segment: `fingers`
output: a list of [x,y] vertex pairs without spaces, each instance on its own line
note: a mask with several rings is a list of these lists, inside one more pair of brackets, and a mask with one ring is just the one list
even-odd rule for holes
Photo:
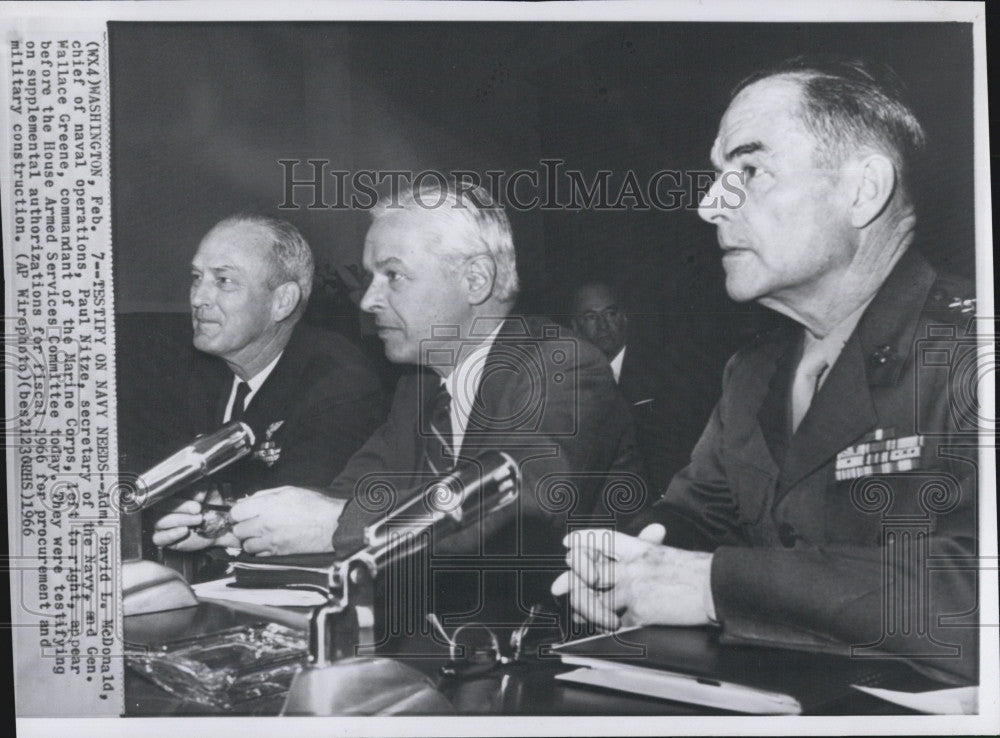
[[259,537],[254,537],[242,540],[242,547],[244,552],[255,556],[265,557],[273,555],[274,551],[270,547],[268,542],[265,538]]
[[[181,528],[194,527],[200,525],[203,520],[199,503],[186,503],[180,511],[167,514],[157,520],[154,525],[154,531],[163,531],[176,528]],[[188,507],[189,504],[194,507]]]
[[291,488],[287,486],[281,486],[283,487],[271,488],[257,491],[252,497],[259,497],[257,498],[270,496],[284,491]]
[[163,519],[175,514],[184,514],[190,516],[200,516],[202,511],[202,507],[199,501],[193,500],[184,500],[184,501],[170,509],[170,513],[168,513],[160,519]]
[[273,532],[266,528],[262,517],[255,517],[233,526],[232,533],[240,542],[244,552],[256,556],[268,556],[276,553],[276,545],[273,539]]
[[191,529],[187,526],[183,526],[154,531],[152,538],[152,542],[159,547],[166,547],[178,543],[188,537],[191,533]]
[[558,597],[563,596],[569,593],[571,581],[572,573],[571,571],[565,571],[556,578],[550,587],[550,590],[553,596]]
[[551,585],[551,591],[554,596],[570,595],[570,604],[573,611],[573,620],[577,623],[591,622],[599,627],[612,629],[617,626],[618,619],[604,594],[592,590],[578,577],[571,570],[561,574]]
[[569,587],[570,605],[576,617],[584,620],[603,630],[614,630],[618,628],[621,621],[616,612],[613,590],[606,592],[600,592],[586,586],[583,581],[571,573],[567,573],[570,575]]
[[276,495],[292,488],[286,487],[278,487],[259,491],[250,496],[238,500],[232,507],[230,511],[231,518],[236,522],[246,521],[259,515],[264,511],[278,502]]
[[563,544],[568,548],[587,548],[600,552],[608,558],[620,560],[633,558],[643,553],[649,547],[649,541],[607,529],[579,529],[572,532],[563,539]]
[[613,587],[615,583],[615,575],[614,568],[618,562],[614,559],[593,548],[579,547],[572,547],[567,551],[566,562],[572,572],[589,587],[602,591]]
[[662,544],[666,536],[666,528],[661,524],[655,523],[646,526],[638,535],[638,539],[651,543],[658,544]]
[[616,589],[616,570],[647,551],[651,545],[659,545],[666,533],[663,525],[655,524],[646,527],[637,538],[607,529],[582,529],[571,532],[562,542],[568,547],[566,562],[570,569],[558,577],[550,587],[554,596],[569,595],[574,621],[587,622],[601,629],[612,630],[619,628],[623,622],[618,612],[627,610],[627,602],[618,602],[623,594]]

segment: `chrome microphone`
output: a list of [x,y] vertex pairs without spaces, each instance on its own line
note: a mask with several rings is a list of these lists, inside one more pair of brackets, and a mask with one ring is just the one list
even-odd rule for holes
[[207,477],[240,459],[250,453],[255,442],[254,433],[248,425],[240,421],[232,421],[212,433],[199,436],[188,445],[146,471],[137,478],[134,488],[123,489],[120,496],[121,508],[127,512],[137,512],[173,495],[193,483]]
[[482,520],[513,503],[517,499],[520,489],[520,470],[515,460],[507,452],[487,451],[468,464],[433,483],[383,519],[365,529],[364,534],[367,547],[351,558],[364,561],[376,570],[396,559],[413,553],[426,544],[427,540],[423,533],[431,531],[436,535],[451,533],[465,528],[474,520]]

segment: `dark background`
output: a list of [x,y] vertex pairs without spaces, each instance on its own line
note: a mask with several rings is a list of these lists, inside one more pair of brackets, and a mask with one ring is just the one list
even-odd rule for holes
[[[128,404],[132,367],[177,366],[175,343],[186,344],[188,262],[201,237],[219,218],[246,208],[287,218],[301,229],[314,248],[321,271],[329,276],[359,262],[369,215],[361,210],[308,209],[309,192],[297,190],[298,209],[280,210],[285,176],[278,159],[324,159],[340,170],[541,170],[541,159],[557,158],[591,178],[601,169],[613,170],[612,193],[631,169],[643,184],[657,169],[710,170],[708,154],[732,86],[753,70],[792,55],[813,52],[849,53],[892,65],[906,82],[932,145],[930,159],[916,174],[921,222],[920,246],[937,266],[971,276],[974,258],[973,215],[972,35],[967,24],[503,23],[118,23],[110,24],[115,275],[121,403]],[[688,391],[690,415],[705,416],[715,401],[724,360],[768,319],[761,309],[733,304],[725,295],[715,231],[689,208],[672,211],[511,211],[525,311],[558,315],[567,311],[567,292],[585,278],[607,278],[625,287],[635,333],[657,346],[664,363]],[[335,277],[317,288],[308,318],[361,338],[363,327],[342,283]],[[377,340],[366,339],[377,356]]]

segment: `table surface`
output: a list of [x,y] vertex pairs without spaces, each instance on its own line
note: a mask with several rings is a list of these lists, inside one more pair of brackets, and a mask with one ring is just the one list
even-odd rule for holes
[[[500,667],[474,678],[456,679],[441,678],[439,670],[445,658],[407,659],[437,681],[439,690],[452,705],[457,715],[626,715],[645,716],[668,715],[724,715],[730,713],[694,705],[627,694],[601,688],[580,686],[556,680],[555,675],[570,668],[555,659],[532,660]],[[293,608],[282,610],[202,601],[197,607],[125,618],[125,639],[132,644],[154,645],[266,620],[276,621],[292,627],[306,628],[307,611]],[[132,669],[125,669],[125,716],[217,715],[221,714],[278,715],[283,699],[263,699],[243,710],[226,712],[183,700],[166,692]],[[824,708],[824,715],[875,714],[914,714],[908,710],[857,692]]]

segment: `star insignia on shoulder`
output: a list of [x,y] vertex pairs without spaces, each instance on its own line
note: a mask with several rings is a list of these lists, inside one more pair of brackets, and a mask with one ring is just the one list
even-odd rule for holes
[[977,305],[976,298],[964,298],[955,296],[948,298],[947,308],[956,311],[966,315],[975,313]]

